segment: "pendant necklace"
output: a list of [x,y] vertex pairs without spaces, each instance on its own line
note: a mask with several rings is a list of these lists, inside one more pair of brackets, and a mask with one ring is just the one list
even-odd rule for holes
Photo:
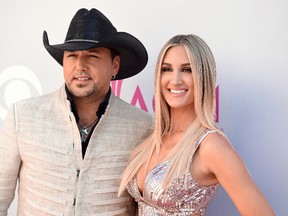
[[94,125],[98,119],[97,117],[93,122],[87,125],[81,125],[79,121],[78,123],[81,137],[81,141],[84,142],[85,140],[85,136],[87,136],[90,132],[91,127],[90,129],[90,127]]

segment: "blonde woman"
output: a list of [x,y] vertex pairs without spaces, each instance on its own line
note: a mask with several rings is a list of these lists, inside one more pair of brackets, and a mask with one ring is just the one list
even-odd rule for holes
[[143,143],[138,146],[132,154],[128,166],[124,172],[119,191],[120,196],[126,188],[138,203],[138,214],[143,216],[172,215],[183,216],[191,215],[195,216],[204,215],[209,202],[215,195],[220,185],[225,189],[235,204],[240,214],[253,216],[257,215],[266,216],[274,215],[273,211],[263,195],[253,181],[242,161],[223,132],[215,126],[215,98],[216,68],[213,55],[205,42],[196,35],[177,35],[169,40],[162,49],[157,61],[155,79],[155,130]]

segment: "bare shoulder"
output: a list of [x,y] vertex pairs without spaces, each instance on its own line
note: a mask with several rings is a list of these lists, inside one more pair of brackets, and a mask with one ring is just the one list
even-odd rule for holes
[[230,142],[226,136],[216,132],[212,133],[209,133],[203,140],[200,146],[201,146],[201,149],[207,151],[211,151],[216,150],[214,151],[229,149],[233,148]]
[[273,211],[269,204],[251,177],[244,163],[241,159],[239,155],[233,147],[228,138],[218,133],[209,133],[204,139],[199,147],[199,155],[198,160],[202,163],[199,163],[206,174],[203,178],[207,179],[207,172],[209,176],[214,176],[228,194],[233,201],[238,210],[241,215],[274,215]]
[[227,163],[229,163],[227,160],[228,157],[231,157],[231,152],[234,151],[232,146],[226,136],[221,134],[217,132],[210,132],[206,134],[202,140],[194,157],[193,166],[192,170],[194,175],[196,179],[204,185],[211,185],[219,182],[217,175],[219,169],[225,168]]
[[199,149],[199,153],[202,157],[207,158],[212,162],[214,159],[214,162],[221,160],[222,161],[231,159],[231,157],[235,157],[239,158],[237,153],[230,142],[226,136],[216,132],[208,134],[202,142]]

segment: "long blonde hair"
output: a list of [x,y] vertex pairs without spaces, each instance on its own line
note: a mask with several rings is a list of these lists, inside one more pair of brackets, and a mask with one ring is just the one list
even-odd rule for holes
[[181,45],[185,47],[192,69],[192,73],[194,85],[194,106],[196,118],[190,125],[181,139],[173,149],[169,153],[167,157],[170,161],[170,165],[167,171],[165,179],[165,186],[169,185],[174,177],[186,176],[189,171],[190,162],[196,149],[195,145],[201,134],[208,129],[217,131],[222,134],[222,133],[215,125],[215,114],[216,100],[215,96],[216,78],[216,64],[212,53],[209,47],[202,39],[195,35],[190,34],[188,35],[176,35],[169,40],[160,51],[156,65],[154,84],[155,110],[155,127],[154,132],[133,151],[130,157],[129,163],[123,174],[119,190],[119,196],[124,190],[128,183],[137,173],[140,167],[147,162],[149,162],[154,151],[155,151],[159,154],[162,143],[162,138],[170,130],[170,111],[169,107],[161,93],[160,78],[161,80],[161,71],[163,59],[167,51],[171,47]]

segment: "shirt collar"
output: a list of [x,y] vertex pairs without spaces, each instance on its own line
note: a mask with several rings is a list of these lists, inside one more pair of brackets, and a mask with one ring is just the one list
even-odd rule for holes
[[[109,89],[102,103],[100,104],[96,113],[96,117],[97,116],[99,120],[103,114],[104,114],[109,102],[110,97],[111,93],[111,87],[109,87]],[[74,115],[77,122],[79,121],[79,117],[77,112],[77,108],[74,102],[73,101],[72,95],[69,90],[66,84],[65,87],[65,91],[67,96],[67,100],[69,100],[71,105],[70,108]]]

